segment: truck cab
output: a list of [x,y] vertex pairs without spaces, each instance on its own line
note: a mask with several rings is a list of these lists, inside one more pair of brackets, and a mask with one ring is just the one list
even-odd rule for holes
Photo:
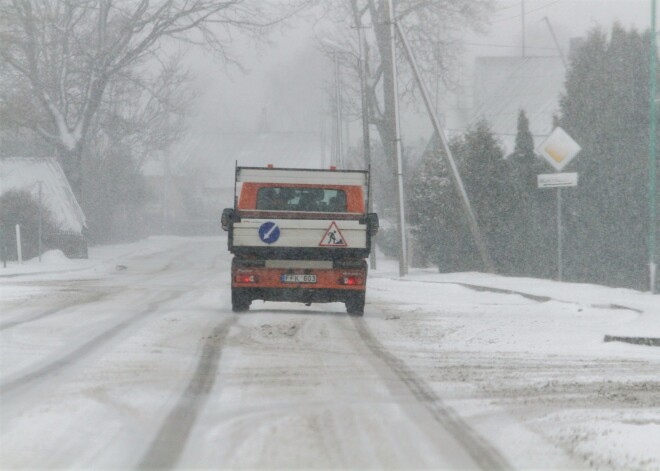
[[368,171],[237,167],[234,208],[224,209],[221,226],[228,232],[228,249],[234,256],[232,263],[232,307],[234,311],[246,311],[253,300],[311,302],[344,302],[349,314],[362,315],[364,310],[367,275],[366,259],[371,251],[371,239],[378,229],[378,219],[375,213],[366,213],[369,177]]

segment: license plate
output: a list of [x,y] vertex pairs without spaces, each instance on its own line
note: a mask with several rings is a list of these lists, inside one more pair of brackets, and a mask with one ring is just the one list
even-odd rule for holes
[[317,283],[317,275],[299,274],[284,274],[280,276],[283,283]]

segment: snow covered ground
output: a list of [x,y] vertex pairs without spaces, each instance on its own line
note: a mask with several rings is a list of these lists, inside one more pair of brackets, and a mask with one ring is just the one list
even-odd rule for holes
[[225,238],[185,238],[161,237],[122,246],[91,248],[89,260],[68,260],[53,252],[36,262],[0,268],[0,468],[169,468],[353,468],[376,467],[413,468],[521,468],[660,469],[660,348],[603,341],[605,335],[660,337],[660,296],[623,289],[473,273],[439,274],[431,270],[413,270],[401,280],[395,262],[384,260],[371,272],[364,319],[346,317],[343,304],[311,305],[254,302],[249,313],[233,315],[229,300],[229,260]]

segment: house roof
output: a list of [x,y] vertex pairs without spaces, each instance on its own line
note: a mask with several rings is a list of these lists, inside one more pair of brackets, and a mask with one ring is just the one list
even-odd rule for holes
[[10,190],[27,190],[37,199],[39,182],[42,182],[42,200],[45,206],[49,208],[56,223],[65,231],[81,232],[86,226],[86,222],[84,214],[76,199],[65,175],[57,160],[49,157],[1,157],[0,162],[0,195]]
[[492,131],[498,135],[508,151],[513,150],[517,128],[518,111],[524,110],[530,122],[530,130],[537,142],[552,131],[552,116],[559,110],[559,100],[565,77],[565,68],[560,57],[538,57],[477,57],[475,68],[474,103],[471,124],[475,124],[479,119],[485,119],[490,123]]

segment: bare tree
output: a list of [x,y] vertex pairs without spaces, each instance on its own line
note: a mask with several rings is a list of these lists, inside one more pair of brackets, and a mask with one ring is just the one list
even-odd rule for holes
[[[413,47],[422,71],[428,78],[439,79],[450,87],[455,76],[456,58],[462,47],[457,34],[469,28],[481,29],[493,7],[493,0],[394,0],[395,19],[400,22]],[[340,43],[344,49],[352,51],[358,56],[356,26],[367,29],[366,54],[368,75],[369,121],[376,126],[387,156],[393,159],[393,93],[391,69],[391,42],[389,36],[388,0],[350,0],[336,3],[333,17],[341,32],[332,38],[334,42]],[[414,82],[406,64],[402,59],[400,70],[402,77],[400,84],[404,95],[412,96]],[[357,62],[344,56],[347,64],[355,68],[354,73],[357,77]]]
[[[376,127],[382,146],[384,161],[379,161],[377,152],[371,160],[374,170],[374,201],[378,201],[378,209],[384,217],[392,216],[394,212],[401,214],[395,192],[391,191],[395,184],[396,155],[395,126],[395,94],[391,60],[395,46],[390,34],[389,0],[337,0],[335,12],[329,12],[339,33],[331,34],[332,42],[340,44],[340,48],[358,57],[358,36],[354,30],[359,27],[369,39],[365,45],[367,84],[366,88],[368,121]],[[427,83],[441,80],[447,87],[451,87],[453,79],[458,75],[455,71],[458,53],[462,50],[459,33],[467,29],[481,29],[486,23],[488,14],[494,5],[494,0],[392,0],[394,8],[393,15],[413,47],[418,63]],[[400,94],[409,99],[415,98],[414,77],[406,60],[397,60]],[[358,62],[344,55],[353,69],[354,78],[358,76]],[[353,93],[353,110],[356,111],[357,94]],[[404,158],[401,171],[404,175],[408,166]],[[378,151],[378,146],[373,146],[374,151]],[[395,49],[395,53],[403,52]]]
[[[180,40],[211,47],[229,61],[234,60],[223,41],[223,34],[231,28],[256,29],[268,26],[295,10],[295,5],[285,11],[267,10],[268,4],[261,1],[239,0],[140,0],[130,1],[92,0],[0,0],[0,74],[14,85],[12,92],[22,97],[20,113],[4,112],[3,117],[15,121],[15,125],[31,128],[56,149],[74,191],[81,190],[82,166],[85,151],[99,126],[99,113],[115,93],[127,93],[126,84],[148,86],[137,78],[136,69],[150,61],[163,61],[162,50],[169,40]],[[160,78],[171,89],[177,73],[168,75],[166,65]],[[155,102],[143,108],[145,118]],[[3,93],[3,108],[11,107]]]

